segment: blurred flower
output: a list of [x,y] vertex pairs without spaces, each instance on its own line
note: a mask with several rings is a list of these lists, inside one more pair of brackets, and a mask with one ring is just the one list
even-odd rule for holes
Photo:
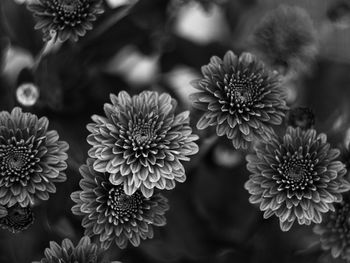
[[90,157],[95,158],[93,166],[96,171],[110,173],[110,181],[115,185],[123,184],[125,193],[131,196],[138,188],[146,198],[152,196],[154,188],[165,189],[174,189],[176,181],[184,182],[186,178],[184,167],[180,161],[190,161],[189,155],[198,153],[198,146],[194,141],[198,139],[197,135],[192,134],[192,130],[189,124],[189,114],[188,110],[175,116],[176,101],[167,94],[160,95],[156,92],[146,91],[132,97],[127,92],[123,91],[116,96],[111,94],[112,104],[105,104],[104,110],[107,117],[95,116],[91,117],[95,123],[91,123],[87,127],[91,133],[87,139],[88,143],[93,146],[88,153]]
[[215,4],[219,4],[218,5],[222,4],[226,2],[226,0],[173,0],[171,3],[171,8],[175,8],[179,7],[183,5],[186,5],[192,2],[195,2],[199,4],[203,7],[204,10],[209,11],[211,7]]
[[348,0],[344,1],[337,1],[333,3],[332,4],[329,8],[327,12],[327,16],[331,22],[335,25],[340,28],[344,28],[345,29],[350,27],[350,2]]
[[326,250],[330,250],[331,254],[334,258],[340,257],[348,262],[350,261],[350,205],[348,197],[344,197],[344,200],[339,204],[335,204],[335,211],[326,214],[324,219],[322,223],[315,226],[313,231],[320,236],[321,245],[322,249]]
[[308,129],[313,128],[313,127],[315,123],[315,117],[313,112],[310,108],[304,107],[295,107],[297,108],[290,109],[290,110],[287,114],[287,118],[286,116],[288,126],[296,127],[300,127],[302,129]]
[[68,38],[77,41],[80,36],[81,37],[85,35],[87,30],[93,29],[92,22],[96,20],[97,16],[103,13],[102,0],[36,0],[28,5],[28,9],[33,12],[34,16],[37,18],[36,29],[42,29],[44,41],[49,41],[54,33],[55,37],[65,42]]
[[17,88],[16,93],[17,100],[21,105],[26,106],[33,106],[37,101],[39,97],[39,91],[37,87],[32,83],[23,83]]
[[7,211],[7,215],[3,217],[0,218],[0,226],[5,229],[7,229],[11,232],[13,233],[17,233],[27,229],[34,221],[34,216],[32,211],[30,207],[29,206],[25,207],[21,207],[18,203],[13,206],[9,207],[4,207]]
[[50,248],[45,249],[45,257],[39,261],[32,262],[34,263],[74,263],[72,262],[81,263],[108,263],[112,261],[105,259],[102,249],[101,251],[96,244],[91,243],[90,238],[84,235],[80,240],[76,247],[74,246],[71,240],[67,238],[63,240],[61,245],[60,245],[53,241],[50,242]]
[[315,130],[311,129],[304,131],[299,128],[289,127],[282,138],[273,138],[268,142],[262,144],[256,147],[256,154],[247,155],[247,169],[251,172],[250,179],[246,182],[245,187],[251,195],[249,201],[254,204],[260,204],[260,210],[264,211],[264,218],[268,218],[274,214],[279,217],[282,231],[288,231],[297,218],[298,224],[304,224],[308,225],[312,222],[319,223],[322,221],[322,213],[335,210],[333,203],[342,201],[342,193],[350,190],[350,183],[343,178],[346,173],[344,164],[335,160],[340,154],[339,150],[330,148],[326,135],[322,133],[317,135]]
[[138,246],[141,239],[153,238],[153,229],[152,225],[159,226],[163,226],[167,223],[164,214],[169,209],[167,199],[160,194],[156,194],[149,198],[144,197],[140,191],[136,191],[133,195],[125,195],[122,185],[114,186],[109,180],[109,174],[96,172],[93,168],[93,160],[89,158],[86,165],[81,166],[80,172],[83,177],[80,182],[81,191],[77,191],[71,194],[71,198],[77,204],[72,207],[73,214],[83,216],[82,225],[85,229],[85,235],[90,236],[98,236],[103,248],[108,249],[113,242],[121,248],[125,248],[129,240],[133,246]]
[[48,131],[48,119],[44,117],[38,119],[36,115],[29,113],[23,113],[21,109],[17,107],[10,113],[6,111],[0,112],[0,204],[9,206],[10,207],[17,203],[24,207],[34,203],[35,199],[46,200],[49,198],[49,193],[54,193],[56,190],[54,183],[58,182],[62,182],[66,180],[66,176],[64,172],[67,166],[66,162],[67,156],[68,144],[63,141],[58,141],[59,137],[56,131]]
[[265,16],[254,32],[253,37],[253,44],[257,52],[272,66],[284,70],[292,69],[293,71],[306,70],[308,66],[316,54],[317,50],[316,36],[312,21],[308,13],[300,7],[283,5],[272,11]]
[[205,112],[197,123],[197,129],[204,129],[210,126],[216,126],[216,134],[220,136],[226,135],[231,140],[235,149],[242,148],[246,149],[251,141],[255,139],[261,139],[268,140],[273,132],[272,125],[278,125],[282,123],[282,118],[285,114],[287,107],[284,99],[285,95],[280,85],[276,75],[265,68],[263,63],[250,53],[244,53],[238,58],[233,52],[228,51],[222,60],[216,56],[212,57],[209,64],[202,67],[203,78],[192,83],[192,85],[201,92],[192,94],[195,107]]

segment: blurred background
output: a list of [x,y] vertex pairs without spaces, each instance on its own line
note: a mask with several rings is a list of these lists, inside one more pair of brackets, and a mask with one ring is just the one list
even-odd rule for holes
[[148,89],[169,93],[179,101],[178,111],[191,109],[193,130],[200,135],[200,152],[186,166],[188,179],[173,190],[164,192],[170,203],[166,227],[156,229],[154,239],[145,241],[137,248],[129,247],[123,251],[113,245],[107,252],[112,260],[132,263],[183,262],[287,263],[296,262],[340,262],[323,253],[310,227],[296,225],[287,233],[281,232],[277,218],[263,220],[262,213],[248,202],[248,193],[242,186],[248,178],[244,151],[235,151],[230,142],[223,138],[216,141],[211,130],[197,131],[194,125],[200,114],[190,107],[189,95],[194,91],[189,82],[201,76],[200,67],[208,62],[212,55],[222,56],[229,48],[237,54],[251,49],[249,42],[254,29],[267,13],[283,3],[302,7],[309,13],[315,28],[318,52],[307,72],[285,77],[284,84],[288,92],[288,105],[293,106],[305,106],[312,109],[316,117],[316,130],[327,133],[330,142],[343,150],[350,140],[350,0],[115,0],[105,0],[106,11],[94,25],[94,29],[76,43],[69,42],[59,45],[39,61],[40,52],[44,45],[40,31],[35,31],[32,15],[26,8],[25,0],[0,0],[0,110],[10,110],[15,106],[20,106],[25,110],[50,119],[50,128],[58,131],[62,140],[66,140],[70,145],[67,175],[67,181],[57,185],[57,193],[51,196],[49,200],[34,207],[35,223],[28,229],[15,235],[5,230],[0,230],[0,263],[22,262],[26,263],[43,258],[43,252],[51,240],[58,242],[67,237],[77,242],[83,234],[80,218],[72,215],[70,193],[77,190],[80,177],[78,168],[87,158],[86,126],[92,114],[103,114],[103,104],[109,100],[109,94],[125,90],[132,94]]

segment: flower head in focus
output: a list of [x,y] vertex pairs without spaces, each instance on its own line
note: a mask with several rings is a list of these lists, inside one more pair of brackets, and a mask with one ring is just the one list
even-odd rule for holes
[[299,224],[309,225],[311,222],[318,223],[322,222],[322,214],[330,211],[334,211],[334,203],[338,203],[342,201],[342,193],[350,190],[350,184],[344,177],[346,170],[344,164],[336,160],[340,153],[339,149],[334,149],[330,147],[325,134],[321,134],[317,135],[315,130],[311,129],[304,131],[299,128],[295,128],[289,127],[282,138],[273,138],[268,142],[261,144],[256,147],[256,153],[247,156],[247,168],[251,173],[249,180],[245,183],[245,187],[252,196],[248,199],[251,203],[260,205],[260,210],[264,212],[264,218],[268,218],[273,215],[279,216],[281,229],[284,231],[288,231],[296,220]]
[[255,30],[253,36],[253,44],[256,52],[263,57],[266,62],[273,67],[287,71],[291,70],[294,71],[305,71],[317,53],[317,44],[315,30],[313,26],[313,23],[308,13],[300,7],[283,5],[268,13],[262,20]]
[[49,193],[55,193],[56,190],[55,183],[66,181],[66,176],[64,171],[67,167],[66,161],[67,157],[68,144],[63,141],[59,141],[59,137],[56,131],[52,130],[48,130],[48,119],[44,117],[39,119],[36,115],[29,113],[23,113],[21,109],[17,107],[10,113],[6,111],[0,112],[0,204],[10,207],[17,203],[26,208],[30,204],[34,204],[35,200],[47,200],[49,197]]
[[44,41],[49,41],[52,37],[52,33],[56,34],[55,37],[63,41],[70,39],[77,41],[79,37],[85,36],[87,30],[91,30],[93,27],[92,23],[96,20],[98,15],[102,14],[104,10],[102,6],[102,0],[36,0],[28,5],[28,9],[33,12],[34,16],[37,18],[37,22],[35,26],[36,29],[42,29]]
[[189,156],[198,153],[198,146],[194,141],[199,137],[194,135],[189,124],[189,111],[175,115],[176,101],[167,94],[160,94],[156,92],[146,91],[131,97],[127,92],[123,91],[116,96],[111,94],[112,104],[105,104],[104,110],[106,117],[94,115],[92,118],[94,122],[86,126],[91,133],[86,140],[93,147],[88,151],[89,156],[95,159],[93,166],[96,171],[111,173],[110,180],[115,185],[123,184],[124,190],[127,195],[133,195],[138,188],[146,198],[153,194],[154,188],[163,189],[173,189],[176,182],[184,182],[186,178],[185,171],[181,161],[190,161]]
[[73,262],[82,263],[107,263],[111,262],[104,257],[102,249],[99,249],[97,245],[92,243],[89,237],[85,236],[80,239],[79,243],[75,247],[71,240],[67,238],[62,241],[61,245],[60,245],[53,241],[50,242],[50,247],[46,249],[44,253],[46,257],[33,263],[69,263]]
[[297,108],[290,109],[290,110],[287,115],[286,120],[287,118],[287,125],[289,126],[296,127],[294,128],[299,127],[302,129],[308,129],[313,128],[313,127],[315,123],[315,116],[312,110],[306,107],[295,107]]
[[153,238],[153,226],[163,226],[167,223],[164,214],[169,209],[167,199],[160,194],[155,194],[149,198],[144,197],[139,190],[131,195],[124,194],[123,185],[113,185],[109,180],[109,174],[96,172],[93,168],[93,160],[89,158],[86,165],[84,165],[80,168],[80,172],[83,177],[80,182],[81,191],[77,191],[71,194],[71,198],[77,204],[72,207],[73,214],[83,216],[82,225],[85,229],[85,235],[90,236],[97,236],[99,239],[103,248],[108,249],[113,242],[120,248],[125,248],[129,241],[134,246],[138,246],[141,240],[149,238]]
[[322,223],[314,226],[314,232],[320,236],[320,240],[322,249],[326,251],[330,251],[331,255],[335,258],[340,257],[348,262],[350,261],[350,203],[349,196],[345,196],[343,201],[340,203],[335,205],[335,211],[327,213]]
[[3,228],[8,230],[13,233],[18,233],[22,231],[27,229],[34,221],[34,216],[32,211],[30,207],[22,207],[18,204],[13,205],[15,206],[9,207],[2,207],[0,206],[2,209],[0,210],[6,210],[5,215],[0,217],[0,226]]
[[229,51],[224,56],[223,60],[215,56],[211,58],[210,63],[202,68],[203,78],[193,82],[193,86],[201,92],[192,94],[192,98],[194,102],[193,106],[205,112],[197,123],[197,129],[204,129],[210,126],[216,126],[216,133],[220,136],[226,135],[228,139],[232,140],[233,145],[236,149],[241,148],[246,149],[253,140],[258,139],[268,140],[273,132],[272,125],[280,125],[287,109],[285,98],[285,94],[280,86],[276,75],[265,68],[264,64],[258,60],[255,56],[249,53],[244,53],[238,58],[233,52]]

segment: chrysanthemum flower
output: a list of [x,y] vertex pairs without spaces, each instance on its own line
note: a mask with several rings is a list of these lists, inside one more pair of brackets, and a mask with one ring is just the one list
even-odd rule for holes
[[295,71],[306,70],[310,63],[313,59],[317,52],[317,44],[315,30],[313,26],[313,23],[308,13],[300,7],[283,5],[278,8],[270,12],[264,17],[255,30],[252,39],[254,47],[259,54],[272,66],[285,71],[291,70]]
[[350,190],[350,184],[344,177],[346,170],[344,164],[335,160],[340,154],[339,150],[330,147],[325,134],[321,134],[317,135],[315,130],[311,129],[304,131],[299,128],[295,128],[289,127],[282,138],[273,137],[271,140],[256,147],[256,154],[247,155],[247,168],[252,174],[244,186],[252,196],[248,199],[251,203],[260,205],[260,210],[264,212],[264,219],[276,214],[280,221],[280,226],[283,231],[288,231],[296,219],[299,224],[304,224],[308,225],[312,222],[319,223],[322,221],[322,214],[334,209],[334,203],[342,201],[342,193]]
[[104,10],[102,6],[102,0],[35,0],[28,5],[28,9],[33,12],[34,16],[37,18],[36,29],[42,29],[44,41],[50,40],[53,32],[56,36],[55,37],[63,41],[70,39],[77,41],[79,37],[85,36],[87,30],[91,30],[93,27],[92,22],[96,20],[98,15],[102,14]]
[[321,246],[326,252],[330,250],[331,254],[334,258],[340,257],[348,262],[350,261],[350,201],[348,196],[340,203],[335,205],[335,211],[327,213],[322,223],[314,226],[314,232],[320,236]]
[[315,123],[315,116],[312,110],[306,107],[295,107],[297,108],[290,109],[290,110],[287,114],[287,118],[286,116],[288,126],[296,127],[300,127],[302,129],[308,129],[313,128],[313,127]]
[[75,247],[71,240],[67,238],[62,241],[61,245],[60,245],[53,241],[50,242],[50,247],[46,249],[44,253],[46,257],[38,261],[32,263],[68,263],[74,262],[81,263],[107,263],[111,262],[104,257],[102,249],[99,249],[97,245],[92,243],[89,237],[85,236],[80,239],[79,243]]
[[62,182],[66,180],[66,176],[64,172],[67,166],[66,162],[67,156],[68,144],[63,141],[59,141],[59,137],[56,131],[52,130],[48,131],[48,119],[44,117],[38,119],[36,115],[29,113],[23,113],[21,109],[17,107],[10,113],[6,111],[0,112],[0,204],[10,207],[17,203],[26,208],[29,204],[34,204],[35,200],[47,200],[49,197],[49,193],[54,193],[56,190],[54,183],[58,182]]
[[6,209],[6,216],[0,218],[0,226],[3,228],[8,230],[13,233],[17,233],[27,229],[34,221],[34,216],[32,211],[30,207],[21,207],[21,206],[17,204],[11,207],[2,207]]
[[282,123],[282,119],[287,109],[285,99],[285,95],[280,86],[276,75],[265,68],[263,63],[258,60],[255,56],[249,53],[244,53],[238,58],[233,52],[228,51],[222,60],[216,56],[212,57],[209,64],[202,67],[203,78],[193,82],[193,86],[201,92],[192,94],[195,107],[205,112],[199,120],[197,124],[197,129],[204,129],[210,126],[216,126],[216,133],[220,136],[225,135],[232,140],[234,148],[247,148],[250,142],[256,139],[263,139],[268,140],[273,132],[272,125],[278,125]]
[[71,194],[71,198],[77,204],[72,207],[73,214],[84,216],[82,221],[82,225],[85,229],[85,235],[90,236],[97,236],[99,239],[103,248],[108,249],[113,242],[121,248],[125,248],[130,240],[131,245],[138,246],[141,240],[153,237],[153,226],[165,226],[166,220],[164,216],[165,212],[169,209],[167,199],[160,194],[156,194],[148,198],[144,197],[140,191],[136,191],[133,195],[126,195],[123,190],[123,185],[113,185],[109,180],[109,174],[96,172],[93,168],[93,160],[89,158],[86,165],[84,165],[80,168],[80,172],[83,178],[80,182],[81,191],[77,191]]
[[189,155],[198,153],[198,146],[194,141],[199,137],[192,134],[192,130],[189,124],[189,114],[188,110],[175,116],[176,101],[167,94],[160,94],[150,91],[145,91],[137,95],[130,97],[127,92],[123,91],[116,96],[111,94],[112,104],[105,104],[104,110],[107,117],[95,116],[91,117],[95,123],[90,124],[86,127],[91,133],[87,139],[88,143],[93,146],[89,151],[89,156],[95,159],[93,166],[96,171],[111,173],[110,180],[115,185],[123,184],[125,193],[130,196],[139,188],[145,197],[152,196],[154,188],[165,189],[173,189],[176,182],[184,182],[186,178],[185,171],[181,161],[190,161]]

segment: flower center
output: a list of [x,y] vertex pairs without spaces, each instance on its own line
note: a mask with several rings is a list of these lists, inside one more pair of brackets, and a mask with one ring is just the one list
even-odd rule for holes
[[81,5],[81,1],[79,0],[59,0],[62,8],[64,11],[69,13],[73,12]]
[[138,131],[136,131],[134,135],[135,141],[136,141],[138,145],[142,145],[148,142],[152,137],[152,131],[148,128],[150,127],[143,127]]
[[8,166],[11,168],[15,170],[19,170],[23,168],[26,165],[27,157],[25,153],[17,152],[13,152],[9,154],[7,158]]
[[313,163],[310,159],[306,158],[296,152],[292,155],[288,153],[287,156],[283,156],[283,160],[280,164],[277,170],[282,175],[282,179],[277,182],[280,184],[282,184],[283,188],[294,190],[303,190],[313,181],[314,167]]
[[305,176],[307,174],[305,170],[304,172],[304,167],[299,165],[296,165],[292,167],[287,171],[287,177],[294,181],[294,182],[298,182],[302,180]]
[[260,99],[264,91],[261,87],[261,84],[263,81],[260,74],[256,74],[246,75],[249,73],[242,73],[240,70],[231,75],[226,74],[225,76],[223,85],[224,99],[219,100],[219,103],[224,104],[221,109],[224,111],[229,111],[232,115],[237,109],[241,114],[244,111],[249,111],[249,107],[251,107],[254,103],[256,101]]
[[33,153],[31,149],[26,145],[4,145],[0,147],[0,174],[7,183],[5,184],[8,185],[20,181],[26,181],[30,179],[30,174],[32,167],[40,160],[35,157],[35,153]]
[[3,165],[6,166],[9,171],[19,171],[26,167],[30,159],[31,151],[25,146],[14,146],[10,145],[12,146],[7,146],[3,147],[0,151],[0,160],[2,160]]
[[250,83],[239,82],[237,83],[232,83],[230,86],[230,88],[227,95],[230,100],[235,102],[236,105],[238,105],[246,103],[251,101],[252,99],[251,92],[251,88],[249,84]]
[[130,196],[125,194],[122,185],[114,187],[113,188],[109,190],[108,195],[107,205],[112,211],[112,215],[121,220],[132,217],[134,215],[136,215],[140,208],[143,202],[143,198],[141,194],[139,192],[135,192],[134,194]]

